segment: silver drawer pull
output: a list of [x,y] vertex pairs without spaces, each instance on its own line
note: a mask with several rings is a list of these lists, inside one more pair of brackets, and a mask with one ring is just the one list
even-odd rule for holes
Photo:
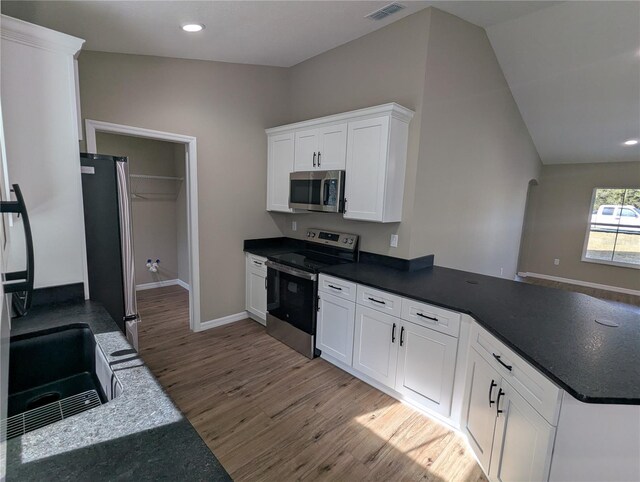
[[438,318],[429,316],[427,315],[422,314],[424,313],[417,312],[416,315],[421,317],[427,319],[437,322],[439,321]]
[[368,297],[368,301],[369,300],[376,303],[384,305],[386,305],[387,304],[383,301],[381,301],[371,297]]
[[342,288],[334,286],[335,285],[328,284],[327,286],[333,289],[337,290],[342,291]]

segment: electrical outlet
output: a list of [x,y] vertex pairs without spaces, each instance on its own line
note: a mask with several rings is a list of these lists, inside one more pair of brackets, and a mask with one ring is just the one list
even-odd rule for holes
[[503,267],[501,267],[500,270],[500,276],[503,276]]
[[398,235],[396,234],[391,234],[390,241],[390,246],[393,247],[397,247],[398,245]]
[[558,266],[560,264],[560,260],[559,258],[555,258],[554,261],[554,265]]
[[296,221],[292,221],[291,223],[291,227],[292,231],[297,231],[297,223]]

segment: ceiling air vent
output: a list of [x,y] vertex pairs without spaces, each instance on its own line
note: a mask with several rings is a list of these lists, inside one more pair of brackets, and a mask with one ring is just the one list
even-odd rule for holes
[[365,16],[365,18],[369,18],[373,20],[379,21],[405,8],[405,6],[396,2],[394,2],[375,11]]

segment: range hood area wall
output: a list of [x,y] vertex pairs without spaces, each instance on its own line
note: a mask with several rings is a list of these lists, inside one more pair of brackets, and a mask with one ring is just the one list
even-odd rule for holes
[[[515,276],[529,180],[538,178],[541,167],[540,159],[512,96],[484,29],[430,7],[379,30],[292,67],[290,72],[292,121],[299,121],[393,101],[417,112],[410,123],[402,223],[380,224],[345,220],[341,215],[313,213],[295,214],[272,213],[285,236],[302,238],[308,227],[321,227],[361,235],[361,250],[408,259],[435,253],[438,265],[509,278]],[[398,248],[390,247],[390,234],[398,234]],[[292,221],[296,222],[298,230],[292,231]]]

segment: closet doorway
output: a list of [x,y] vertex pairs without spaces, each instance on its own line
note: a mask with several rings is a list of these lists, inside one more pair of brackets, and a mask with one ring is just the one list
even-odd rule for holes
[[192,331],[200,331],[199,264],[197,213],[197,200],[196,139],[193,137],[98,121],[86,120],[87,152],[97,153],[128,157],[130,182],[136,280],[136,287],[139,299],[149,300],[158,299],[158,309],[164,309],[161,303],[183,303],[186,309],[188,297],[189,326]]

